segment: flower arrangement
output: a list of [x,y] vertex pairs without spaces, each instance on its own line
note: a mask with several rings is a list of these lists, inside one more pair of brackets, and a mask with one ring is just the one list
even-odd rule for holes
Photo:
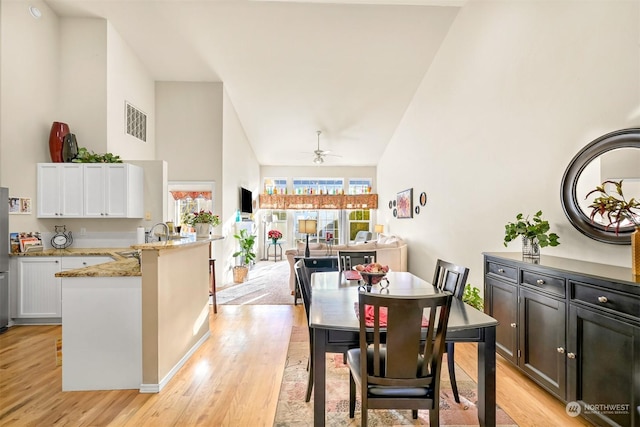
[[203,223],[212,225],[214,227],[220,224],[220,217],[214,214],[210,211],[202,210],[198,212],[189,212],[184,214],[181,221],[185,224],[193,226],[198,223]]
[[282,233],[278,230],[270,230],[268,233],[268,238],[274,240],[276,240],[282,238]]
[[[614,226],[616,234],[618,234],[620,227],[628,224],[624,223],[628,221],[633,225],[640,228],[640,201],[633,198],[627,201],[623,193],[622,186],[623,180],[617,181],[607,180],[588,193],[585,198],[587,198],[595,193],[601,193],[593,201],[589,208],[591,208],[590,218],[592,223],[598,213],[604,221],[608,221],[607,228]],[[615,189],[615,194],[608,189],[608,185],[613,185]]]

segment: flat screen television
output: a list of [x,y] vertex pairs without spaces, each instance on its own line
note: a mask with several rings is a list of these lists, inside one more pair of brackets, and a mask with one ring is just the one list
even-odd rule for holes
[[249,190],[241,187],[240,190],[240,200],[241,212],[251,214],[252,212],[252,192]]

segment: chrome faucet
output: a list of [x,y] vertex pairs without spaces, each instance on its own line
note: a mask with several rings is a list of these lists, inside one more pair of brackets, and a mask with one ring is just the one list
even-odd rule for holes
[[[169,228],[167,224],[162,222],[153,225],[149,231],[149,232],[145,234],[145,242],[148,244],[153,235],[152,233],[156,226],[163,226],[165,232],[164,237],[165,235],[165,241],[169,241]],[[162,235],[161,234],[158,241],[162,241]]]

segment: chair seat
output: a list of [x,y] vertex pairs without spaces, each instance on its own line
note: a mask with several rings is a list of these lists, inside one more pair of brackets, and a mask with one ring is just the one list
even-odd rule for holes
[[[379,387],[375,385],[368,386],[369,395],[381,397],[429,397],[432,391],[430,387],[419,387],[389,386]],[[347,351],[347,363],[354,368],[352,372],[354,376],[360,378],[360,348],[354,348]],[[382,374],[384,377],[384,371],[386,352],[384,348],[380,351],[380,357],[382,368]],[[368,366],[373,364],[374,353],[372,349],[367,350]],[[418,370],[422,369],[423,358],[417,355],[418,363]],[[431,377],[426,377],[425,380],[430,380]]]

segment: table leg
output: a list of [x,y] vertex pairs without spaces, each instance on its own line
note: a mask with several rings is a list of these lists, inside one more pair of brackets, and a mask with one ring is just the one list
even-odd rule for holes
[[496,363],[495,340],[495,326],[484,328],[484,340],[478,343],[478,416],[480,426],[495,427],[496,423]]
[[313,365],[314,381],[314,427],[320,427],[325,426],[326,388],[326,357],[325,352],[328,335],[328,331],[324,329],[313,328],[314,352],[314,361]]

